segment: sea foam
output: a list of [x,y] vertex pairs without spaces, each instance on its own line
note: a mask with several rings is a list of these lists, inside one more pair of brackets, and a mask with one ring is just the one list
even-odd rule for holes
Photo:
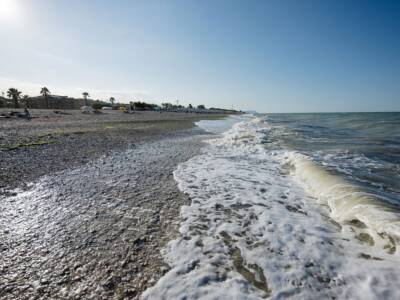
[[[331,211],[318,197],[327,192],[336,178],[332,179],[319,168],[297,156],[287,149],[268,148],[269,134],[273,128],[262,119],[254,118],[236,124],[221,136],[211,139],[202,154],[180,165],[174,174],[180,189],[189,195],[192,201],[191,206],[184,206],[181,211],[180,236],[169,243],[163,251],[163,256],[171,268],[156,285],[144,293],[143,299],[258,299],[268,297],[272,299],[292,298],[301,299],[340,298],[365,299],[400,298],[398,286],[400,276],[398,252],[391,247],[391,251],[387,251],[371,242],[366,232],[357,232],[361,224],[348,225],[340,224]],[[305,189],[306,184],[310,186],[319,178],[321,191]],[[319,174],[314,179],[295,170],[304,170],[308,167],[311,174]]]
[[302,154],[291,152],[286,158],[293,167],[293,173],[305,187],[316,199],[329,205],[331,212],[331,217],[342,224],[356,223],[360,226],[365,226],[367,231],[373,238],[375,242],[387,239],[390,244],[384,243],[384,247],[393,243],[399,244],[400,238],[400,213],[398,209],[379,199],[377,195],[372,194],[353,184],[346,181],[343,177],[329,173],[328,171]]

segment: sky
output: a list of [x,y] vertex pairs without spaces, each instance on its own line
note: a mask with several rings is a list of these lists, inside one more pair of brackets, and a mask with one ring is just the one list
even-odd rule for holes
[[265,112],[334,112],[357,111],[400,111],[400,1],[300,0],[260,1],[250,0],[152,1],[112,0],[0,0],[0,92],[14,87],[29,95],[38,95],[41,86],[47,86],[53,94],[78,97],[86,90],[92,98],[105,100],[112,96],[119,101],[178,102],[183,105],[193,104]]

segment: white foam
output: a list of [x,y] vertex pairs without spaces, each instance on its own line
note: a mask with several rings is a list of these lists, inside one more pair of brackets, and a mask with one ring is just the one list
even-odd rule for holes
[[362,222],[370,229],[369,233],[374,235],[375,240],[379,239],[379,234],[388,234],[395,240],[400,241],[400,212],[382,201],[375,195],[365,192],[361,188],[350,183],[341,177],[330,173],[322,167],[303,155],[291,152],[287,156],[287,160],[294,166],[293,173],[304,185],[307,190],[319,200],[328,204],[331,210],[331,215],[337,222],[344,223],[347,221],[357,220]]
[[[269,150],[262,145],[268,138],[269,126],[259,118],[236,124],[221,137],[210,141],[204,153],[179,166],[174,175],[182,191],[189,194],[192,200],[191,205],[183,207],[181,213],[182,220],[179,238],[169,243],[162,255],[172,268],[155,286],[144,293],[143,299],[258,299],[269,296],[273,299],[289,298],[302,299],[341,298],[363,299],[400,298],[398,286],[400,275],[398,255],[376,252],[374,248],[355,240],[329,217],[329,210],[315,201],[289,173],[285,163],[286,150]],[[380,260],[372,259],[379,254]]]
[[244,114],[246,115],[230,115],[226,118],[218,120],[201,120],[197,122],[195,122],[195,124],[206,131],[213,133],[220,134],[228,130],[235,124],[252,118],[252,115],[248,114]]

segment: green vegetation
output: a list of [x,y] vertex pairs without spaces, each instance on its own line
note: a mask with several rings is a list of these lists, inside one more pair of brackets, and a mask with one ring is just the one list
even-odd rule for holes
[[157,108],[159,106],[155,104],[151,104],[144,102],[136,101],[138,102],[133,102],[133,104],[135,108],[135,109],[140,110],[153,110]]
[[14,104],[15,108],[19,108],[19,100],[21,96],[22,92],[15,88],[10,88],[7,92],[7,96],[14,101]]
[[49,89],[46,87],[42,87],[40,93],[43,97],[44,96],[46,104],[46,108],[48,109],[49,107],[48,96],[50,93]]
[[89,105],[88,104],[87,102],[89,95],[89,93],[87,92],[83,92],[82,95],[85,101],[85,106]]
[[96,110],[100,110],[103,106],[103,105],[100,101],[96,100],[98,101],[94,101],[92,104],[92,108]]
[[6,107],[6,101],[7,103],[6,98],[2,97],[1,97],[0,98],[0,108],[5,107]]
[[[115,98],[111,96],[107,101],[89,99],[90,96],[88,92],[83,92],[82,94],[85,106],[90,106],[98,112],[104,107],[110,107],[125,112],[131,112],[135,110],[144,111],[160,111],[194,113],[210,113],[231,114],[242,113],[239,111],[217,108],[207,108],[202,104],[196,106],[192,104],[188,104],[188,106],[179,105],[178,99],[175,104],[168,102],[161,103],[161,105],[139,101],[131,102],[129,104],[117,102]],[[21,96],[22,92],[14,88],[10,88],[7,93],[8,98],[12,99],[15,108],[20,108],[20,104],[24,104],[25,108],[36,109],[50,108],[53,109],[80,109],[82,105],[82,98],[76,98],[65,96],[52,95],[50,91],[47,87],[42,87],[40,91],[41,96],[35,96],[31,97],[27,95]],[[5,97],[0,97],[0,107],[10,107],[11,105]]]
[[103,107],[111,107],[111,104],[110,103],[99,100],[97,100],[93,102],[91,106],[92,106],[92,108],[96,110],[100,110]]
[[55,144],[57,142],[55,141],[51,141],[40,140],[36,141],[27,143],[21,143],[9,146],[1,146],[1,147],[6,149],[7,150],[16,150],[14,149],[29,147],[38,146],[51,144]]
[[24,104],[26,108],[27,106],[28,108],[29,101],[29,97],[28,95],[24,95],[20,100],[20,102]]
[[67,131],[69,132],[62,130],[54,130],[56,131],[44,132],[36,136],[40,139],[48,137],[66,136],[73,134],[79,135],[84,134],[88,131],[79,130],[77,131]]

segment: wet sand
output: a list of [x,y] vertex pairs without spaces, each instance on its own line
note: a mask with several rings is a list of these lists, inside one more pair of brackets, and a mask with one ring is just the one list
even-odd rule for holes
[[[189,203],[189,198],[179,191],[172,174],[178,164],[199,153],[205,133],[193,127],[193,121],[204,116],[173,114],[157,115],[144,113],[140,116],[130,115],[124,117],[137,117],[137,120],[109,120],[115,117],[97,119],[105,116],[92,116],[96,121],[89,122],[81,115],[73,116],[82,119],[82,123],[69,121],[70,116],[47,123],[39,118],[29,122],[18,120],[8,123],[10,131],[14,122],[17,137],[5,131],[6,125],[2,123],[1,177],[3,189],[0,199],[2,207],[0,214],[0,299],[136,299],[148,287],[154,284],[169,268],[161,259],[160,249],[177,234],[180,206]],[[26,144],[38,137],[50,143],[9,148],[24,139]]]

